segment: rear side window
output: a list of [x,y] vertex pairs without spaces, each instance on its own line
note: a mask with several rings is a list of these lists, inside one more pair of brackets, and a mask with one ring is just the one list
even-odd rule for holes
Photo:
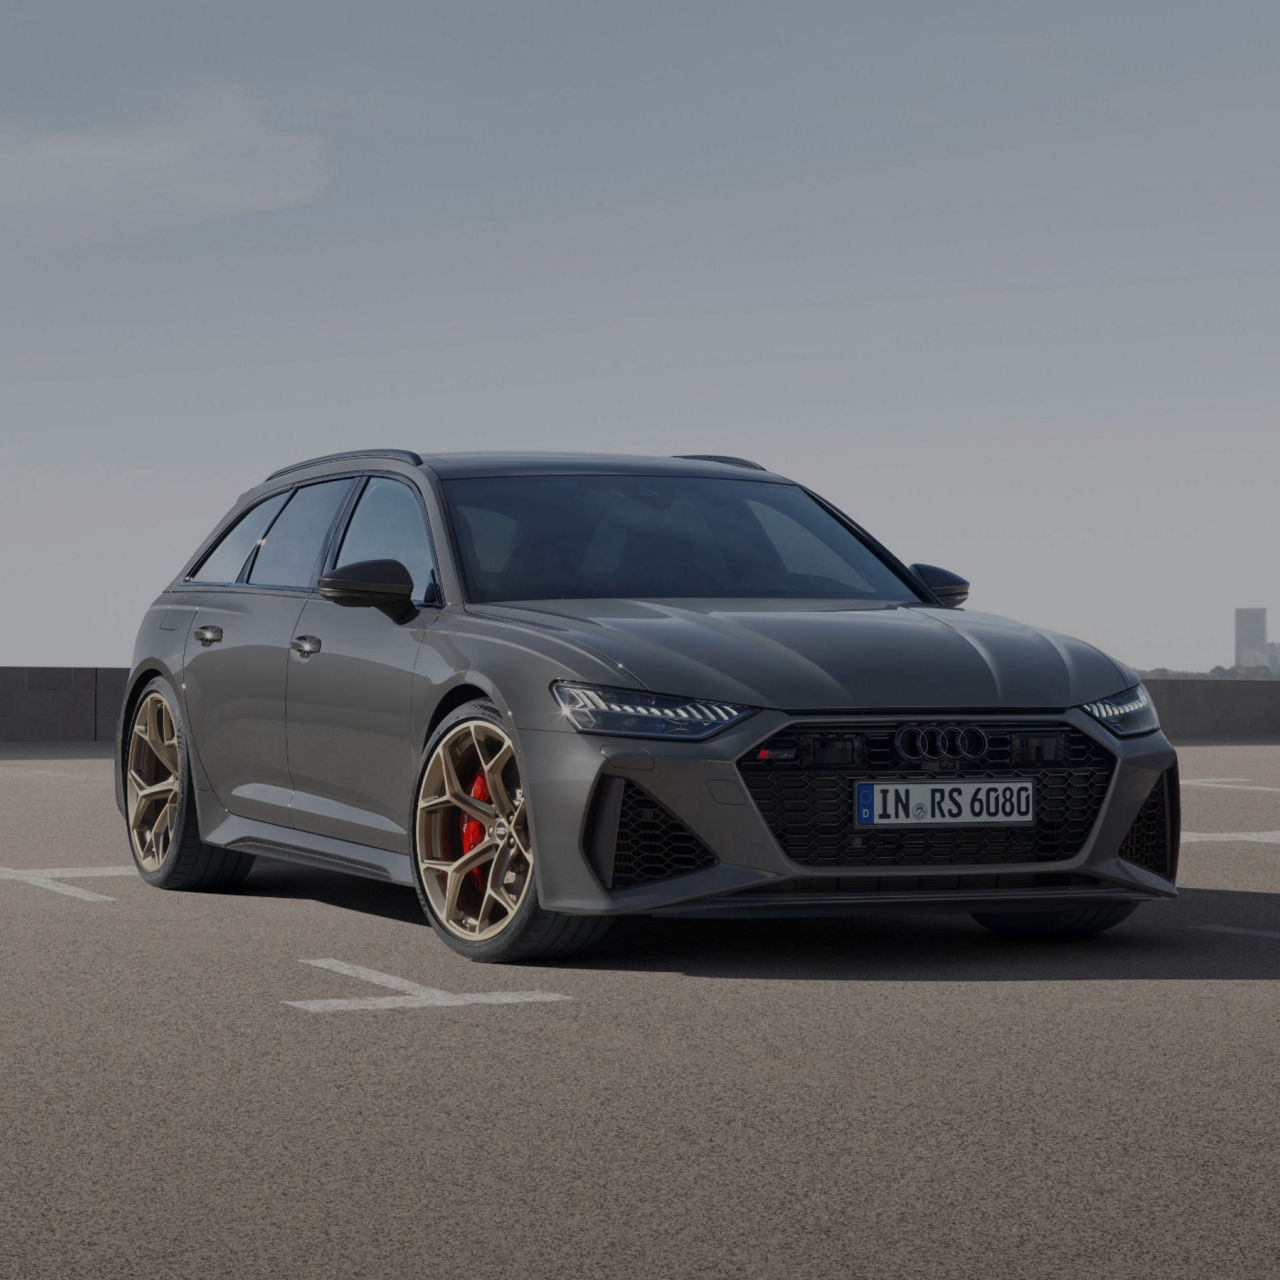
[[305,486],[295,490],[292,498],[269,529],[251,568],[248,581],[253,584],[286,587],[305,588],[313,585],[318,564],[335,518],[352,485],[350,478]]
[[370,480],[359,500],[347,528],[336,563],[336,568],[367,560],[389,559],[398,561],[408,569],[414,581],[414,600],[424,600],[429,592],[434,562],[425,518],[418,497],[406,484],[393,480],[375,478]]
[[191,577],[193,581],[216,583],[236,583],[247,560],[274,518],[284,505],[289,495],[287,491],[271,497],[251,508],[226,532]]

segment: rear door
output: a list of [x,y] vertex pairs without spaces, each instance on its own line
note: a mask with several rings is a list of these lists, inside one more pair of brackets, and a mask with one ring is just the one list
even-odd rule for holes
[[334,568],[364,560],[393,559],[402,562],[414,578],[414,615],[399,620],[376,608],[339,606],[316,595],[308,600],[296,627],[298,644],[289,656],[288,705],[288,752],[294,788],[293,823],[298,829],[396,852],[409,853],[408,820],[421,747],[413,728],[413,672],[427,628],[435,621],[435,561],[423,499],[409,482],[388,476],[368,478],[330,560]]
[[286,691],[288,647],[298,619],[314,587],[316,572],[354,481],[345,479],[300,486],[267,499],[252,510],[218,543],[191,578],[210,589],[192,618],[185,651],[184,678],[187,713],[198,757],[222,807],[236,815],[288,827],[292,790],[286,751]]

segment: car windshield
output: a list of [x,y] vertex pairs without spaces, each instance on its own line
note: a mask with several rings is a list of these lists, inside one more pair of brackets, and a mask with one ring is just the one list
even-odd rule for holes
[[849,529],[798,486],[779,482],[711,477],[587,474],[483,477],[447,480],[444,484],[469,595],[476,602],[578,598],[810,598],[918,602],[921,597]]

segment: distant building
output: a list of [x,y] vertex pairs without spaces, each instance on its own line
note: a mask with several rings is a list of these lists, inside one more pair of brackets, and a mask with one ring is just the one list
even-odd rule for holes
[[1274,674],[1280,674],[1280,643],[1269,643],[1267,638],[1266,608],[1237,608],[1235,612],[1235,666],[1240,667],[1266,667]]

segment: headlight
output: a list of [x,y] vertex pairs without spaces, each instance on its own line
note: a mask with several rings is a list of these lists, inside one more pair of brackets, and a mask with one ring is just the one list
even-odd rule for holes
[[552,684],[552,691],[569,722],[580,732],[612,735],[693,740],[706,738],[753,714],[754,708],[697,699],[653,694],[635,690],[558,682]]
[[1123,692],[1108,698],[1084,704],[1082,709],[1120,736],[1129,736],[1151,732],[1159,727],[1158,716],[1147,691],[1141,683]]

